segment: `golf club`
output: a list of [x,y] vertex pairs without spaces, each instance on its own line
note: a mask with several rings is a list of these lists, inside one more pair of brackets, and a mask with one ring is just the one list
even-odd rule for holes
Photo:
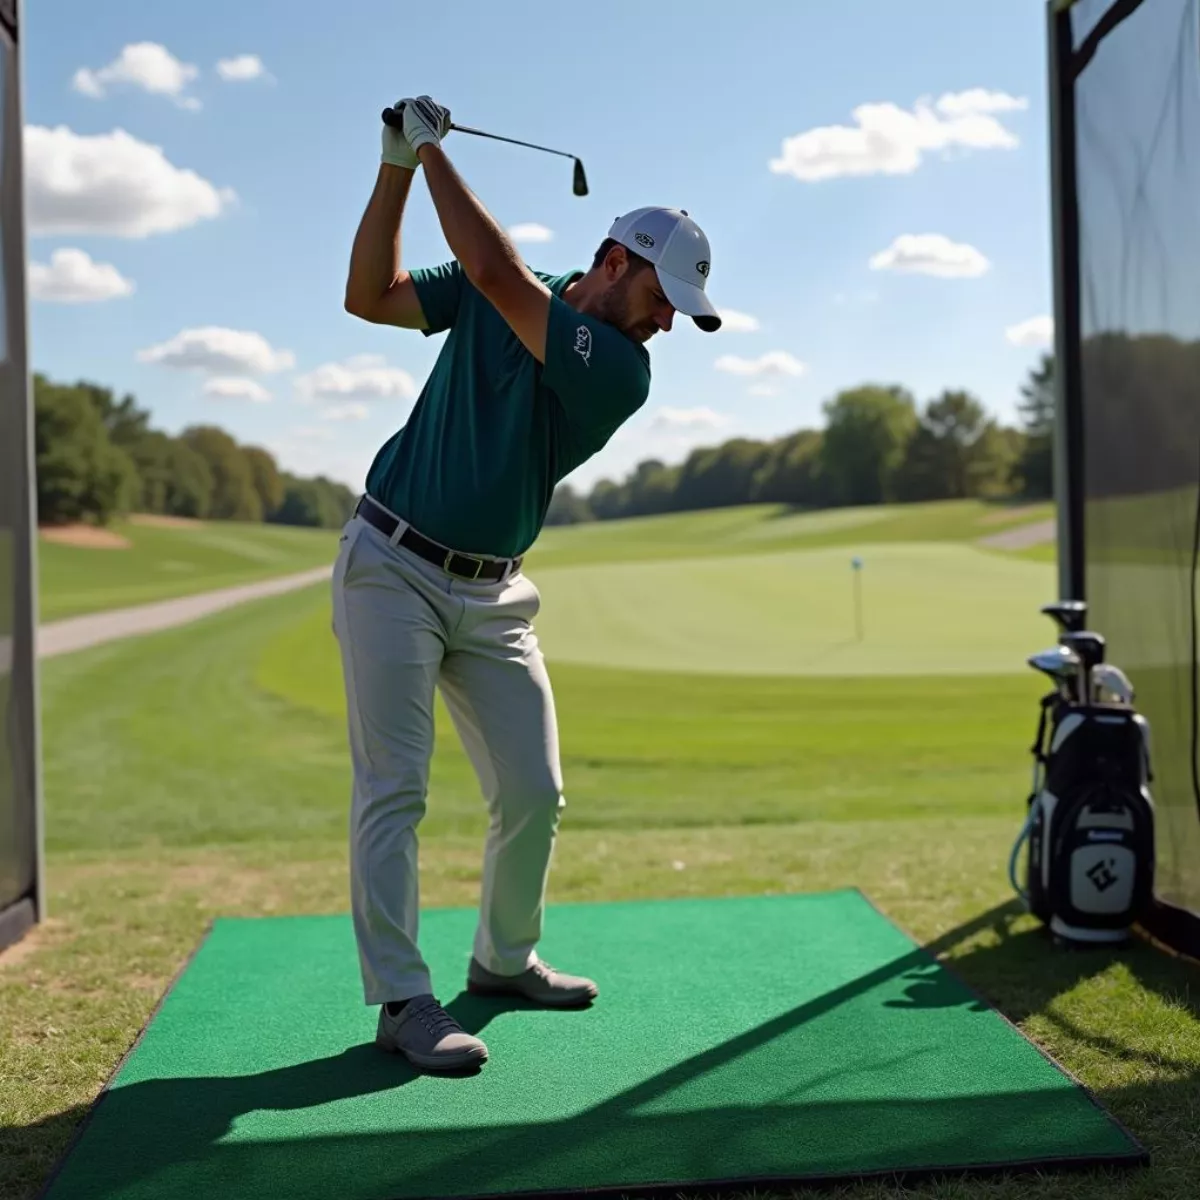
[[1093,703],[1130,707],[1134,704],[1135,692],[1132,683],[1121,669],[1111,663],[1099,663],[1091,670],[1092,684],[1092,699]]
[[1061,601],[1045,605],[1040,610],[1042,614],[1050,616],[1058,626],[1061,632],[1065,633],[1082,631],[1087,612],[1086,602],[1077,600],[1061,600]]
[[1035,669],[1047,675],[1053,680],[1060,695],[1069,701],[1078,694],[1080,673],[1082,668],[1082,659],[1073,649],[1060,645],[1051,648],[1031,656],[1027,660],[1028,664]]
[[1065,633],[1060,638],[1060,644],[1077,654],[1083,665],[1083,669],[1080,680],[1080,697],[1082,703],[1089,703],[1091,695],[1091,673],[1093,668],[1104,661],[1106,642],[1101,634],[1083,630]]
[[[538,150],[572,159],[574,163],[573,192],[576,196],[588,196],[588,186],[582,162],[579,158],[566,152],[490,133],[472,127],[451,123],[450,129],[456,131],[501,141]],[[385,108],[382,112],[382,121],[394,128],[403,128],[402,106]]]

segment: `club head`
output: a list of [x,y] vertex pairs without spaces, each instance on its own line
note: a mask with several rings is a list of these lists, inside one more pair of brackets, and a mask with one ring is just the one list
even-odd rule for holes
[[1132,707],[1135,697],[1134,689],[1132,683],[1121,669],[1112,664],[1100,663],[1093,668],[1091,675],[1091,689],[1093,703],[1108,704]]
[[1050,677],[1054,682],[1059,691],[1065,698],[1074,699],[1078,691],[1078,684],[1083,665],[1081,658],[1071,648],[1060,645],[1051,648],[1031,656],[1027,660],[1028,665]]
[[1060,638],[1060,644],[1076,652],[1089,671],[1104,660],[1106,642],[1102,635],[1091,631],[1080,630],[1063,634]]
[[1056,623],[1061,631],[1066,632],[1082,631],[1087,612],[1086,602],[1077,600],[1062,600],[1057,602],[1045,605],[1040,610],[1042,614],[1050,616]]
[[583,165],[580,159],[574,159],[573,192],[575,196],[584,196],[588,195],[588,186]]

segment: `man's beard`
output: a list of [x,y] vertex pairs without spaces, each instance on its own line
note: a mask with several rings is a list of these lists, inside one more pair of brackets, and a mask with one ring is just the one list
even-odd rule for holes
[[601,298],[598,313],[600,319],[615,326],[628,337],[639,342],[647,341],[659,328],[652,320],[633,324],[629,315],[629,300],[628,296],[630,279],[627,274],[612,285]]

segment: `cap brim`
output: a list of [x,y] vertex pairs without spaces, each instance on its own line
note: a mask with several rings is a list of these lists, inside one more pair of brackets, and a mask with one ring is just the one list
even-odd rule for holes
[[705,332],[716,332],[721,326],[722,322],[714,306],[702,289],[663,271],[656,269],[659,282],[668,300],[677,311],[691,317],[697,326]]

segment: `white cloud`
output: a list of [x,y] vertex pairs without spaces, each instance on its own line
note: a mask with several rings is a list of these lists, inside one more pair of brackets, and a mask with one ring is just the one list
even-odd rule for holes
[[272,394],[259,383],[251,379],[236,377],[216,377],[206,381],[202,389],[205,395],[223,399],[243,400],[255,403],[265,403],[270,401]]
[[1014,345],[1024,347],[1047,347],[1052,345],[1054,336],[1054,324],[1052,316],[1042,315],[1033,317],[1010,326],[1005,329],[1006,340]]
[[188,84],[200,75],[198,68],[177,59],[162,45],[150,41],[126,45],[116,59],[98,70],[82,67],[75,74],[71,83],[76,91],[93,98],[104,98],[110,85],[126,85],[138,87],[150,93],[167,96],[186,108],[194,110],[201,107],[198,99],[183,94]]
[[890,102],[862,104],[851,111],[856,124],[817,127],[782,140],[780,156],[769,161],[770,171],[808,182],[848,176],[909,174],[918,168],[927,154],[959,148],[975,150],[1012,149],[1020,142],[993,114],[1025,108],[1028,101],[979,88],[944,95],[934,105],[922,98],[909,110]]
[[210,326],[184,330],[167,341],[137,352],[138,361],[178,368],[198,370],[215,375],[227,373],[267,373],[293,367],[295,358],[291,351],[274,349],[262,335],[255,332]]
[[217,74],[225,81],[234,82],[250,81],[265,76],[265,68],[260,56],[253,54],[243,54],[233,57],[219,60],[216,65]]
[[757,317],[731,309],[719,309],[719,315],[722,320],[721,332],[753,332],[759,330],[760,324]]
[[730,418],[707,407],[685,409],[665,407],[657,411],[651,421],[649,427],[652,431],[677,433],[704,430],[715,430],[729,424]]
[[321,419],[333,421],[354,420],[362,420],[367,418],[370,410],[366,404],[358,402],[331,405],[320,412]]
[[760,383],[748,388],[747,393],[752,396],[761,397],[771,397],[779,394],[778,389],[768,384]]
[[53,253],[49,264],[33,262],[29,263],[29,286],[32,297],[37,300],[60,303],[80,303],[97,302],[130,295],[135,291],[135,283],[123,277],[114,265],[94,262],[84,250],[62,247]]
[[25,183],[30,229],[34,235],[87,234],[138,238],[178,230],[217,216],[237,198],[231,190],[218,188],[192,170],[176,167],[164,155],[161,148],[140,141],[120,129],[101,135],[80,135],[65,127],[26,126],[24,133]]
[[941,234],[905,234],[895,239],[891,246],[871,257],[869,264],[872,269],[921,274],[944,278],[971,278],[983,275],[991,265],[982,253],[969,244],[953,242]]
[[785,376],[798,377],[806,372],[807,366],[786,352],[777,350],[766,353],[753,360],[732,355],[725,355],[718,358],[714,365],[717,370],[741,376]]
[[296,392],[303,403],[330,402],[367,401],[375,399],[416,399],[417,388],[412,376],[402,369],[385,365],[385,360],[375,355],[359,355],[341,362],[324,364],[295,379]]
[[1028,108],[1028,99],[1010,96],[1006,93],[977,88],[958,93],[946,93],[939,98],[936,104],[937,110],[947,116],[966,116],[970,115],[1024,110]]
[[514,243],[545,243],[551,241],[554,236],[553,231],[543,225],[531,222],[513,225],[508,230],[508,235]]

